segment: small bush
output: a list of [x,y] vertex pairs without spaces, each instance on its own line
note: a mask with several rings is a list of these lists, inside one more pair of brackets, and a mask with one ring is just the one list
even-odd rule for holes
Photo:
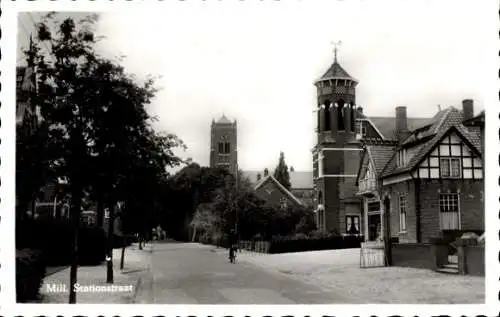
[[45,260],[40,250],[24,249],[20,250],[16,250],[16,296],[17,302],[28,302],[37,299],[46,271],[46,265]]

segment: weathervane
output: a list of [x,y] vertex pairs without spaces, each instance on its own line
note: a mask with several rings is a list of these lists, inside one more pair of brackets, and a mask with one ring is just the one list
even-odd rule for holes
[[339,48],[342,43],[340,40],[336,42],[331,41],[333,42],[330,43],[334,46],[334,61],[337,62],[337,53]]

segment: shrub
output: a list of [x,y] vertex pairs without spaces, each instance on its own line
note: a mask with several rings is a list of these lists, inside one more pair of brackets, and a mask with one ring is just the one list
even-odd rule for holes
[[[68,221],[62,220],[45,219],[43,220],[26,220],[16,226],[16,248],[21,249],[26,248],[42,250],[47,265],[52,266],[69,265],[71,262],[71,246],[72,238],[70,225]],[[103,228],[95,228],[79,227],[79,252],[78,256],[80,264],[96,264],[105,259],[106,241],[106,237]]]
[[280,253],[297,252],[334,249],[355,248],[359,248],[364,238],[361,236],[346,236],[344,237],[336,235],[330,235],[326,237],[302,237],[298,235],[287,237],[273,237],[269,250],[269,253]]
[[45,260],[40,250],[23,249],[21,250],[16,250],[16,296],[17,302],[26,302],[34,300],[38,297],[40,288],[43,282],[43,278],[45,277],[46,269],[46,265]]

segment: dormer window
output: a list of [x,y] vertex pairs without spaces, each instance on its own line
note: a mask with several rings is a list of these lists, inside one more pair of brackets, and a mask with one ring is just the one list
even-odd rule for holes
[[398,157],[397,166],[400,167],[405,166],[407,163],[407,150],[405,149],[400,149],[398,152]]

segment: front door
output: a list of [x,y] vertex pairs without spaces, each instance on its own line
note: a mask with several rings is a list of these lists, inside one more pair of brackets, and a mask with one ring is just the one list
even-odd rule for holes
[[368,230],[369,238],[368,236],[369,241],[374,241],[378,238],[381,233],[380,231],[381,225],[381,220],[380,213],[376,213],[378,214],[374,214],[368,215]]

